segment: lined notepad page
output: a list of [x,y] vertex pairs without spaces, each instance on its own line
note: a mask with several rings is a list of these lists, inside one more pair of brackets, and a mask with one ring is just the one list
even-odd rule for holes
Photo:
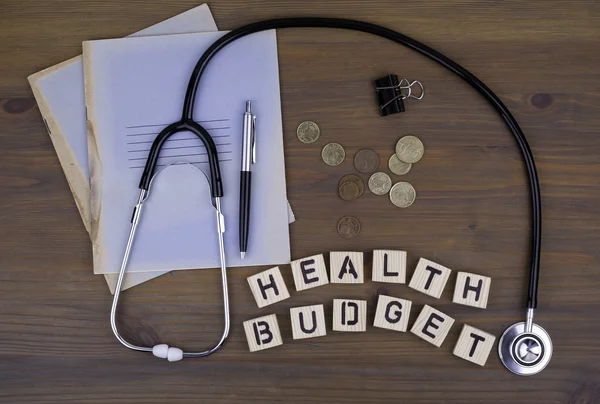
[[[133,38],[84,42],[86,98],[91,129],[90,156],[92,187],[92,218],[95,270],[99,273],[118,273],[130,225],[131,211],[139,193],[138,184],[152,141],[163,127],[179,119],[184,96],[191,72],[200,54],[224,33],[206,33],[147,38]],[[211,62],[199,86],[195,117],[209,132],[217,145],[223,178],[225,195],[222,202],[226,225],[225,240],[228,266],[285,264],[290,262],[288,215],[285,180],[276,36],[273,30],[240,39],[219,52]],[[219,267],[219,257],[214,208],[211,204],[208,184],[203,173],[208,169],[206,151],[201,141],[188,132],[180,132],[166,142],[158,163],[160,171],[154,178],[131,256],[128,272]],[[253,167],[252,203],[249,250],[245,260],[241,260],[239,254],[238,221],[242,120],[246,100],[252,100],[257,119],[257,163]]]

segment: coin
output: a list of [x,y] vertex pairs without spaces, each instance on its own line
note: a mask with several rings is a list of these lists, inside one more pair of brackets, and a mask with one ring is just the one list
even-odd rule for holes
[[358,185],[350,181],[348,181],[343,183],[339,186],[339,193],[340,197],[344,200],[349,201],[353,200],[359,197],[359,190]]
[[366,173],[370,173],[374,171],[378,168],[379,164],[379,157],[377,153],[371,149],[363,149],[356,153],[354,159],[354,163],[355,167],[359,172]]
[[361,227],[360,221],[356,218],[351,216],[347,216],[342,218],[338,221],[337,228],[338,233],[341,237],[348,238],[354,238],[360,233]]
[[388,165],[391,172],[397,175],[403,175],[407,174],[410,170],[412,166],[412,164],[401,161],[396,154],[395,154],[390,157]]
[[391,179],[386,173],[382,172],[373,173],[369,179],[368,184],[369,188],[373,194],[378,195],[383,195],[387,193],[390,189],[392,185]]
[[401,138],[397,143],[395,148],[397,157],[402,161],[406,163],[415,163],[419,161],[423,156],[424,152],[424,147],[422,142],[415,136],[409,135]]
[[[353,200],[359,197],[363,194],[365,185],[362,179],[355,175],[351,174],[345,176],[340,180],[338,188],[341,198],[345,200]],[[358,193],[356,195],[355,193],[357,189]],[[348,185],[352,183],[354,185]]]
[[345,157],[345,153],[344,149],[340,144],[336,143],[328,143],[322,150],[322,158],[325,163],[331,166],[336,166],[342,163]]
[[404,182],[399,182],[394,184],[390,191],[390,199],[393,204],[398,207],[403,208],[409,207],[415,201],[416,195],[416,191],[410,183]]
[[300,141],[307,144],[313,143],[320,138],[320,128],[315,122],[311,121],[303,121],[297,128],[297,136]]

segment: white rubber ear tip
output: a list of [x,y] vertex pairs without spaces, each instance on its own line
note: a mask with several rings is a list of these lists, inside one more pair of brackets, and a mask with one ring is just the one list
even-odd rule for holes
[[169,347],[168,349],[167,358],[169,362],[180,361],[183,357],[183,352],[181,349],[173,347]]
[[153,347],[152,350],[153,355],[159,358],[167,359],[168,355],[169,348],[167,344],[158,344]]

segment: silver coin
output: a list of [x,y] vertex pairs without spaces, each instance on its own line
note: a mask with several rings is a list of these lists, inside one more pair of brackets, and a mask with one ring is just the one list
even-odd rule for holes
[[313,143],[320,138],[320,128],[315,122],[311,121],[303,121],[297,128],[297,136],[300,141],[307,144]]
[[397,175],[403,175],[407,174],[410,170],[412,166],[412,164],[401,161],[396,154],[395,154],[390,157],[388,165],[391,172]]
[[377,172],[372,174],[368,181],[368,185],[371,192],[376,195],[385,195],[390,189],[392,185],[391,179],[386,173],[382,172]]
[[390,194],[390,199],[393,204],[398,207],[403,208],[410,207],[408,206],[412,205],[416,198],[416,191],[410,183],[404,182],[398,182],[391,187]]
[[397,143],[395,148],[397,157],[402,161],[406,163],[416,163],[423,157],[424,153],[424,146],[422,142],[415,136],[409,135],[401,138]]
[[340,144],[336,143],[330,143],[323,147],[322,152],[322,158],[325,163],[331,166],[336,166],[342,163],[345,157],[345,150]]

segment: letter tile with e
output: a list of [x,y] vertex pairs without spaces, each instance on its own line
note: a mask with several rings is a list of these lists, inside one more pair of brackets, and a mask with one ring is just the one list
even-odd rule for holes
[[414,324],[411,330],[412,333],[438,347],[440,347],[454,323],[454,319],[440,311],[435,309],[431,306],[425,305]]
[[253,352],[272,348],[283,344],[276,316],[275,314],[269,315],[245,321],[243,324],[250,352]]
[[301,291],[312,288],[328,284],[329,282],[323,254],[320,254],[296,260],[291,262],[291,267],[295,285],[297,291]]

